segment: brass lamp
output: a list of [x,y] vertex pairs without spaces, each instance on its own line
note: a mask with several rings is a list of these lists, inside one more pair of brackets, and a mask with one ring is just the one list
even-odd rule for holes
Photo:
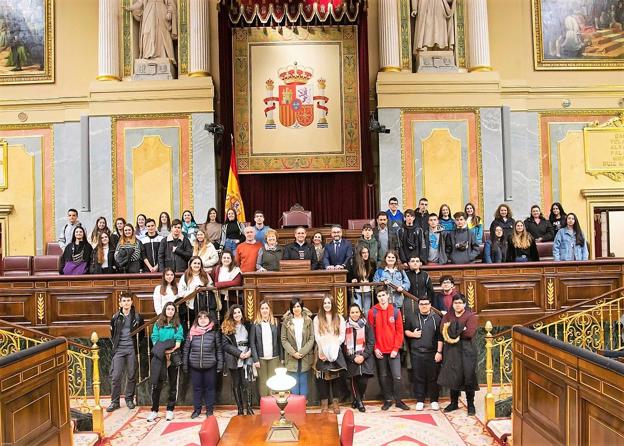
[[287,420],[285,416],[285,409],[288,403],[288,398],[290,395],[290,391],[296,384],[296,379],[291,376],[287,375],[287,368],[276,368],[275,375],[269,378],[266,383],[267,387],[271,390],[273,395],[280,410],[280,419],[273,423],[267,434],[266,442],[289,442],[298,441],[299,437],[299,430],[293,422]]

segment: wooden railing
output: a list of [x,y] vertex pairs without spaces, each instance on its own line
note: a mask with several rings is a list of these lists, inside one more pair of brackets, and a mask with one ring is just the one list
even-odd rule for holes
[[513,408],[513,443],[520,445],[568,445],[572,446],[591,445],[624,445],[624,439],[624,365],[525,327],[513,328],[514,367],[513,372],[514,391]]
[[[480,316],[482,323],[489,319],[494,326],[521,324],[566,309],[600,294],[614,290],[624,285],[624,258],[581,262],[552,262],[455,265],[425,267],[436,286],[442,274],[450,274],[455,278],[456,286],[467,297],[469,304]],[[100,336],[109,337],[110,316],[117,310],[119,292],[130,291],[136,296],[135,306],[147,319],[153,316],[153,289],[161,280],[160,274],[136,274],[132,275],[100,275],[37,277],[0,277],[0,318],[22,325],[30,326],[54,335],[74,337],[89,337],[94,329]],[[274,299],[277,314],[286,306],[286,302],[295,294],[302,296],[308,301],[320,300],[328,292],[338,299],[341,295],[344,307],[348,303],[346,271],[307,271],[303,272],[252,273],[244,274],[244,285],[236,291],[240,301],[245,303],[247,317],[255,314],[257,302],[268,296]]]
[[67,383],[68,378],[67,343],[64,338],[58,338],[0,357],[0,445],[18,445],[39,444],[63,446],[72,444],[69,397]]

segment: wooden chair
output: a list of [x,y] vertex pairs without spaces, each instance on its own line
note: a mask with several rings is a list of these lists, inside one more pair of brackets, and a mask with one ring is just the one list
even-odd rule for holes
[[301,226],[308,228],[312,227],[312,215],[311,211],[307,211],[301,206],[297,204],[291,207],[289,211],[283,212],[281,220],[282,221],[281,228],[285,228]]
[[340,440],[341,446],[352,446],[354,437],[354,427],[355,429],[354,420],[354,415],[352,409],[347,409],[344,414],[341,425]]
[[63,250],[58,243],[59,242],[49,242],[46,244],[45,253],[47,255],[55,255],[60,256],[63,254]]
[[[288,399],[288,403],[285,410],[286,415],[302,414],[306,414],[306,405],[307,401],[305,395],[293,395],[291,394]],[[279,414],[280,412],[275,399],[273,396],[263,396],[260,400],[260,410],[261,414]]]
[[35,256],[33,259],[33,276],[59,276],[60,257],[56,255],[45,255],[43,256]]
[[214,415],[212,415],[207,417],[202,423],[199,433],[200,445],[203,446],[217,446],[220,440],[221,436],[216,418]]

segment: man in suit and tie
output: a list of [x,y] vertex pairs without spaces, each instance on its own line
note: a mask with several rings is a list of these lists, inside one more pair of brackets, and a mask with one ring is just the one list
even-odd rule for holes
[[323,258],[323,267],[328,270],[337,269],[345,269],[353,256],[353,248],[350,241],[342,239],[342,227],[339,225],[333,225],[331,231],[332,241],[325,246]]

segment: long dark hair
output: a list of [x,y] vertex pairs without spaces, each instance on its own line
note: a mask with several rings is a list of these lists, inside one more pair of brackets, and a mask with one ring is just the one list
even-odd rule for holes
[[560,216],[559,218],[565,222],[566,214],[560,202],[553,202],[550,209],[549,219],[551,223],[558,219],[553,213],[553,207],[556,206],[559,208],[560,212]]
[[[166,295],[166,290],[167,286],[171,286],[172,292],[176,295],[178,294],[178,290],[177,281],[175,277],[175,273],[172,268],[167,267],[163,270],[162,277],[160,292],[161,295]],[[167,272],[171,272],[174,273],[174,279],[170,284],[166,281],[165,276]]]
[[87,234],[84,228],[80,225],[78,225],[74,230],[72,235],[72,239],[71,243],[72,245],[76,243],[76,232],[79,228],[81,230],[83,234],[83,238],[79,245],[81,245],[84,243],[88,243],[87,240]]
[[216,208],[213,207],[209,209],[206,215],[206,219],[205,224],[206,225],[210,223],[210,214],[213,210],[214,211],[216,216],[215,221],[215,223],[220,223],[219,221],[218,212]]
[[163,224],[162,221],[162,216],[164,215],[166,216],[166,220],[167,230],[170,231],[171,229],[171,219],[169,214],[165,211],[164,211],[160,213],[158,222],[158,231],[161,231],[162,229]]
[[[107,233],[110,239],[111,232],[109,228],[108,227],[106,218],[102,216],[101,216],[96,219],[96,221],[95,226],[91,234],[90,239],[92,243],[98,243],[99,241],[99,237],[101,233]],[[104,225],[105,227],[101,230],[98,228],[98,224],[100,221],[104,221]]]
[[156,322],[159,328],[165,327],[168,323],[167,321],[166,310],[169,306],[173,306],[175,309],[174,315],[169,322],[176,330],[181,324],[178,309],[174,302],[170,301],[165,304]]
[[[370,253],[370,249],[366,246],[357,246],[355,255],[353,258],[353,272],[356,277],[360,280],[368,278],[371,272],[376,268],[376,264],[372,259]],[[362,257],[362,252],[365,248],[369,253],[369,258],[365,261]]]
[[566,223],[565,228],[567,228],[567,218],[571,216],[575,217],[574,218],[574,222],[573,229],[575,236],[575,244],[577,245],[584,246],[585,242],[585,238],[582,230],[580,227],[577,216],[573,213],[570,213],[566,215]]
[[229,255],[231,259],[231,263],[230,264],[227,268],[228,272],[233,270],[232,269],[239,266],[234,255],[230,250],[226,249],[224,249],[221,254],[219,259],[219,263],[220,267],[224,268],[222,261],[223,255],[227,254]]
[[119,231],[117,227],[117,223],[120,221],[123,222],[123,226],[125,226],[126,225],[126,221],[123,217],[119,217],[115,219],[114,228],[114,233],[118,235],[121,239],[121,236],[123,236],[123,227],[121,233]]

